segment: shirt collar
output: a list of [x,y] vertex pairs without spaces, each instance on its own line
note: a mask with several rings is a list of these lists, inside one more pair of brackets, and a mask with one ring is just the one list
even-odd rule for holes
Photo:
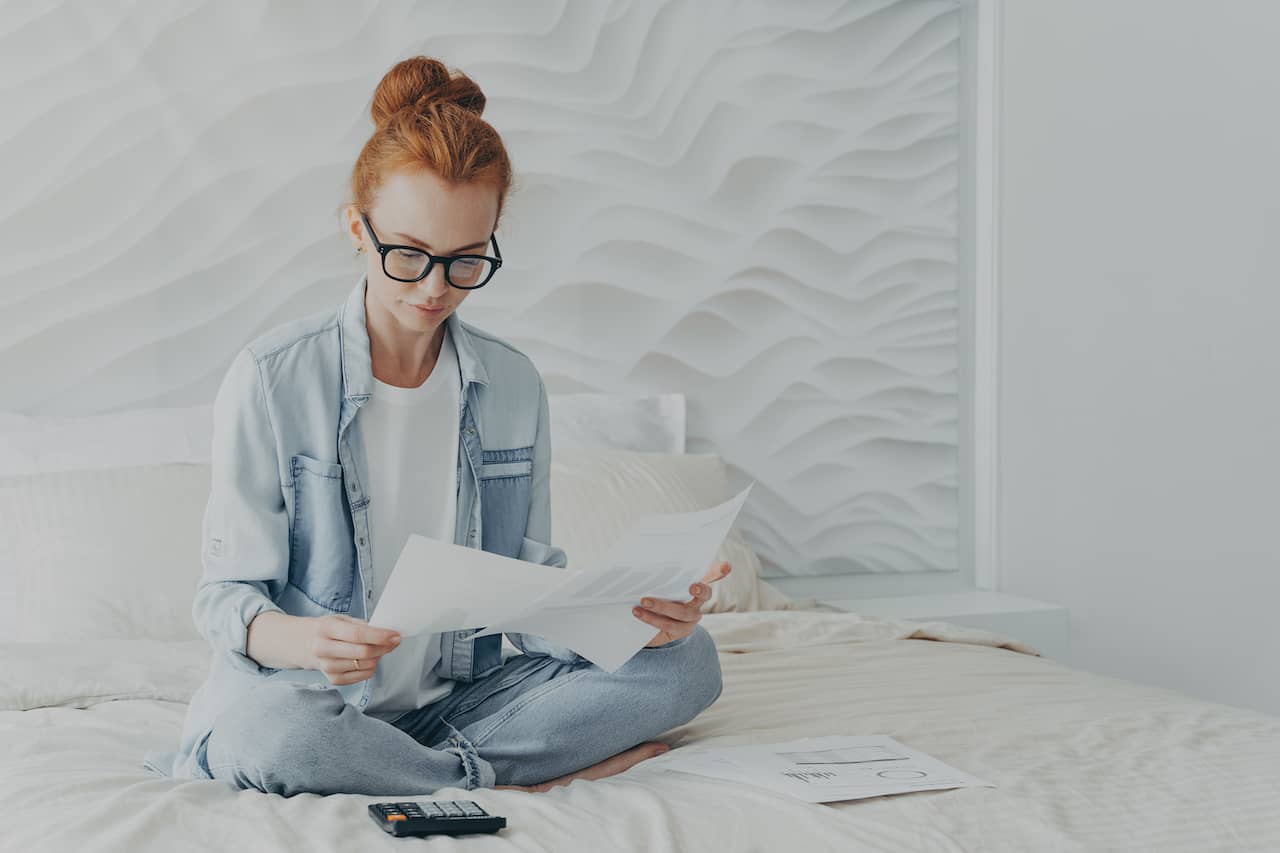
[[[365,298],[368,278],[362,274],[360,279],[350,292],[340,311],[339,322],[344,393],[346,398],[367,397],[372,393],[373,381],[369,337],[366,322]],[[457,357],[464,394],[468,384],[473,382],[488,385],[487,371],[477,355],[470,333],[459,318],[456,309],[445,318],[446,334],[449,334]]]

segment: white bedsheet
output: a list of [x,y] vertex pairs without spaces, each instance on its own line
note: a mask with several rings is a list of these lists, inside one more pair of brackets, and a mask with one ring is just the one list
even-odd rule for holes
[[[702,619],[720,646],[726,687],[717,704],[663,738],[679,749],[782,740],[812,734],[886,734],[998,785],[822,805],[808,804],[724,781],[663,770],[658,757],[608,780],[575,783],[543,794],[442,788],[433,798],[475,799],[510,822],[499,835],[432,839],[430,849],[549,851],[655,850],[1028,851],[1091,850],[1280,850],[1280,718],[1190,699],[1172,692],[1070,670],[995,635],[943,623],[888,622],[832,612],[785,611],[709,614]],[[82,646],[0,644],[0,764],[0,851],[401,850],[424,843],[385,838],[366,817],[364,805],[379,798],[352,795],[283,797],[233,789],[222,782],[161,779],[140,766],[142,752],[176,744],[188,697],[202,681],[209,654],[203,642],[114,641]]]

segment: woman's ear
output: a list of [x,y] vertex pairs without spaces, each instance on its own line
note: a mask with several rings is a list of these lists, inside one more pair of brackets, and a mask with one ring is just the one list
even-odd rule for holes
[[364,231],[359,209],[353,204],[349,204],[344,207],[343,215],[344,219],[343,229],[351,241],[353,249],[358,253],[364,246]]

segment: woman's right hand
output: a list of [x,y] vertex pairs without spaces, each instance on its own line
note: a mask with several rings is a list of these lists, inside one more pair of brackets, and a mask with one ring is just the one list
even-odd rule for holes
[[[322,671],[333,685],[344,685],[366,680],[374,674],[378,660],[399,646],[401,638],[397,631],[369,625],[363,620],[343,614],[331,614],[309,618],[309,633],[306,647],[311,658],[309,668]],[[355,661],[360,663],[356,669]]]

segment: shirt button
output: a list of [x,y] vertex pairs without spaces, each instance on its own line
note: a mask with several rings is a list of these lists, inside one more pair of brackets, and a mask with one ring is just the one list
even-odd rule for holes
[[366,596],[367,599],[371,599],[372,595],[372,591],[367,589]]
[[468,427],[466,431],[468,433],[467,434],[471,435],[475,433],[475,429],[472,427]]

